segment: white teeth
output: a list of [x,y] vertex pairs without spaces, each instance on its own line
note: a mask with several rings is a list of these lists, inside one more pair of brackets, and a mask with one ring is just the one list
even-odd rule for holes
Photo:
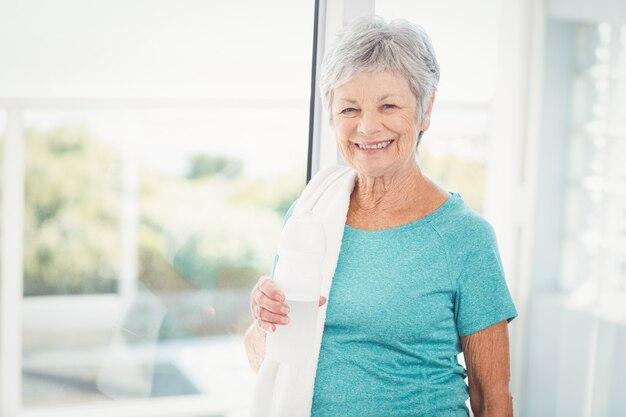
[[389,145],[392,141],[393,140],[389,140],[389,141],[382,142],[378,144],[374,145],[366,145],[358,144],[359,148],[362,149],[368,150],[373,149],[380,149],[384,148]]

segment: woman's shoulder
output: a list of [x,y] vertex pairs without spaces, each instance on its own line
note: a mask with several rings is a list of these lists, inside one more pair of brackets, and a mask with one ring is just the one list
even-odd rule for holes
[[355,172],[352,168],[334,165],[322,169],[317,173],[313,177],[307,184],[298,199],[298,203],[294,208],[294,215],[303,212],[314,212],[324,198],[330,196],[342,195],[351,191],[354,186]]
[[458,193],[451,193],[449,200],[443,205],[447,208],[441,215],[434,217],[431,223],[443,237],[448,239],[452,242],[473,242],[477,244],[488,241],[495,241],[495,234],[492,225],[480,214],[468,205]]

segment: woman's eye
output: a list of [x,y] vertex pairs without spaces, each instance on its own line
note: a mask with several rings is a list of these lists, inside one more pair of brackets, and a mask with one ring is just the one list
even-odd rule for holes
[[396,105],[392,104],[384,104],[383,107],[386,110],[396,109],[397,107]]
[[353,108],[346,108],[341,111],[341,114],[348,115],[355,114],[357,111],[357,109]]

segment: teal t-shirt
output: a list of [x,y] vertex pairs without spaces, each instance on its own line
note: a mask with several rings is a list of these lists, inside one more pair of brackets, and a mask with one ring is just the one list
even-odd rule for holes
[[458,194],[453,194],[444,204],[428,216],[405,225],[379,231],[367,231],[345,226],[341,249],[329,296],[326,319],[317,369],[311,416],[316,417],[353,417],[421,416],[428,417],[469,416],[465,402],[468,396],[465,369],[456,361],[460,349],[460,337],[471,334],[503,320],[512,320],[517,314],[505,281],[493,229],[486,221],[467,206]]

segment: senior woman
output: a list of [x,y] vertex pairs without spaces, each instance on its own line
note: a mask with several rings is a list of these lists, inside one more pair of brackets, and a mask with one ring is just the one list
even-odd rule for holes
[[[300,411],[273,410],[266,415],[297,417],[301,415],[346,417],[351,416],[468,416],[467,397],[476,416],[512,416],[512,401],[509,389],[509,354],[507,325],[517,314],[505,282],[493,230],[489,224],[465,204],[460,195],[446,191],[421,172],[415,151],[429,124],[440,72],[429,37],[421,28],[399,19],[388,23],[377,17],[360,18],[344,28],[323,61],[320,86],[335,130],[338,147],[352,174],[349,190],[338,252],[327,297],[320,297],[321,343],[312,360],[311,393],[291,402],[304,404]],[[282,290],[268,277],[261,277],[251,294],[251,307],[255,321],[246,334],[247,357],[255,371],[262,367],[266,335],[289,323],[289,308]],[[257,391],[257,395],[290,400],[290,389],[307,383],[306,371],[278,388]],[[463,351],[466,369],[457,362],[457,354]],[[265,415],[255,408],[252,415]],[[331,186],[324,193],[333,193]]]

